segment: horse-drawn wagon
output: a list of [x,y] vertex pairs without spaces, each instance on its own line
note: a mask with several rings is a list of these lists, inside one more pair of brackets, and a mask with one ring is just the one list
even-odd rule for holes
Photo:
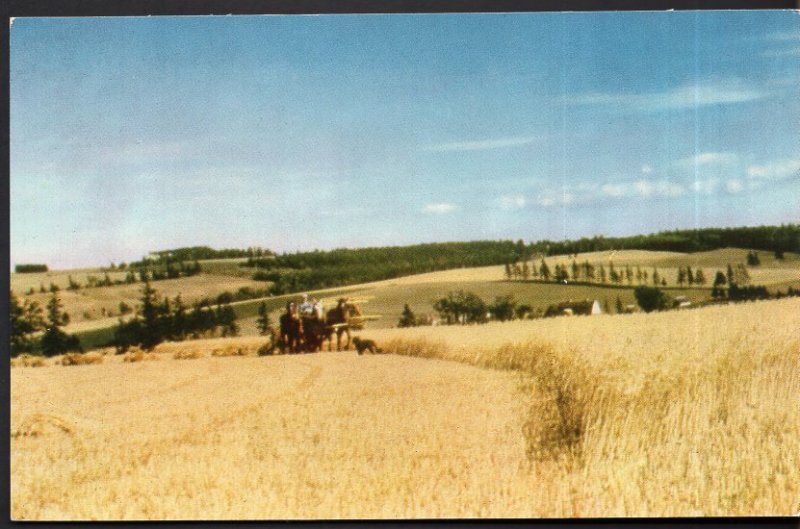
[[324,314],[319,311],[314,310],[300,314],[294,302],[287,304],[286,312],[280,317],[280,335],[278,339],[278,346],[282,352],[296,353],[301,352],[313,352],[322,350],[325,342],[328,341],[328,350],[333,351],[333,336],[336,336],[336,351],[342,351],[342,336],[346,335],[347,340],[344,346],[344,350],[349,350],[351,345],[351,330],[357,330],[362,329],[366,321],[378,319],[377,315],[364,315],[356,301],[349,301],[345,298],[338,298],[335,306]]

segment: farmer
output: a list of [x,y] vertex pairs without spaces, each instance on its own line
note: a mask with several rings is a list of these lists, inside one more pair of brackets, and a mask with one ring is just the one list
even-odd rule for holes
[[302,296],[302,302],[299,307],[299,311],[302,316],[309,315],[314,312],[314,304],[309,301],[308,294],[304,293]]

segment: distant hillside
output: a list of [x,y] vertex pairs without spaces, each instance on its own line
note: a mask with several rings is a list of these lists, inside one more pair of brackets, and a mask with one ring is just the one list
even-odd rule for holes
[[605,237],[601,236],[570,241],[556,241],[542,240],[530,245],[536,252],[548,255],[569,254],[611,250],[636,250],[665,251],[689,253],[707,251],[730,247],[743,248],[776,252],[800,252],[800,224],[788,224],[779,226],[770,226],[723,228],[707,228],[692,230],[680,230],[660,232],[655,234],[620,237]]
[[245,265],[259,269],[253,278],[273,282],[272,291],[275,294],[356,284],[454,268],[487,266],[514,262],[528,257],[530,250],[521,240],[517,242],[509,241],[484,241],[433,243],[399,247],[387,247],[352,249],[338,249],[327,251],[300,252],[259,259],[249,259]]

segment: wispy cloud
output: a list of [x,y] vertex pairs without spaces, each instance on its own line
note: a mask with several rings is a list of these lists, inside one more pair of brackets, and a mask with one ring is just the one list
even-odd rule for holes
[[537,140],[538,136],[520,136],[518,137],[512,137],[488,139],[468,141],[460,141],[443,143],[427,146],[422,149],[427,152],[451,152],[488,150],[521,146],[529,144]]
[[709,195],[715,193],[719,186],[719,179],[715,178],[709,178],[707,179],[702,179],[694,181],[691,185],[691,189],[696,193]]
[[735,80],[722,83],[701,83],[684,85],[665,91],[640,94],[612,93],[591,93],[566,96],[563,101],[569,105],[592,106],[596,105],[617,107],[643,112],[686,109],[705,106],[734,104],[752,101],[767,97],[768,93],[755,89]]
[[452,212],[456,210],[457,206],[453,204],[449,203],[432,203],[424,206],[423,211],[427,213],[438,214],[447,214]]
[[653,167],[648,164],[644,164],[641,168],[641,173],[647,175],[647,174],[651,174],[653,171]]
[[606,184],[601,187],[601,192],[606,196],[616,198],[621,197],[626,195],[628,191],[628,186],[625,184]]
[[726,189],[729,193],[734,194],[739,193],[743,191],[744,187],[741,181],[737,179],[731,179],[726,182]]
[[542,207],[550,207],[558,205],[569,205],[575,203],[577,198],[575,194],[571,192],[565,192],[545,191],[537,196],[534,203]]
[[690,157],[684,158],[678,161],[678,165],[685,168],[691,168],[699,166],[722,165],[729,165],[737,163],[739,158],[736,153],[728,152],[703,152]]
[[774,49],[768,50],[760,54],[762,57],[771,58],[794,57],[800,57],[800,47],[789,47],[791,48],[778,49]]
[[794,176],[800,179],[800,160],[796,159],[786,159],[763,165],[750,165],[747,169],[747,176],[751,178],[760,179],[782,179]]
[[795,31],[787,31],[773,32],[766,35],[766,40],[779,41],[800,41],[800,29]]
[[606,183],[600,187],[600,191],[604,197],[613,198],[619,198],[631,196],[637,196],[645,198],[672,198],[682,196],[686,191],[683,185],[677,183],[666,181],[653,182],[648,180],[641,179],[632,182],[610,183]]
[[505,195],[497,198],[495,202],[500,209],[509,210],[514,210],[523,208],[527,203],[526,198],[520,195]]

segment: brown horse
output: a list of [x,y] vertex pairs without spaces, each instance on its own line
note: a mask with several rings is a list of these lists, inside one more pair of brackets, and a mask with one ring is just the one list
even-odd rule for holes
[[292,303],[287,303],[286,308],[286,312],[280,316],[279,320],[280,328],[280,337],[279,346],[282,353],[288,352],[293,353],[299,352],[301,344],[302,332],[302,323],[297,314],[296,304]]
[[337,339],[337,351],[342,351],[341,342],[342,333],[347,335],[347,342],[344,349],[349,351],[351,343],[351,335],[350,330],[352,326],[350,320],[351,316],[356,316],[361,315],[360,309],[354,304],[347,303],[345,297],[338,300],[337,306],[329,311],[326,316],[326,324],[328,332],[329,351],[332,350],[332,337],[335,332]]
[[330,336],[325,322],[315,314],[302,317],[302,347],[305,352],[314,352],[322,350],[323,342]]

